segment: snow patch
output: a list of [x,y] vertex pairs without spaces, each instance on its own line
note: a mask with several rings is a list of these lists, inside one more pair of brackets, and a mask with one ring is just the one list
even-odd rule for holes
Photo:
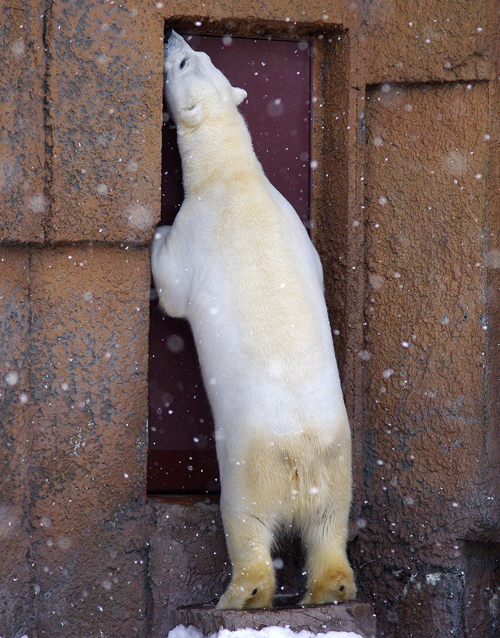
[[[247,628],[240,629],[233,631],[225,629],[221,629],[216,633],[210,635],[210,638],[362,638],[359,634],[351,632],[334,631],[316,634],[306,630],[295,632],[291,629],[287,627],[269,626],[259,630]],[[187,627],[182,625],[179,625],[169,632],[168,638],[203,638],[203,634],[198,630],[192,626]]]
[[426,582],[431,585],[435,586],[439,582],[441,581],[442,574],[440,573],[430,573],[426,575]]

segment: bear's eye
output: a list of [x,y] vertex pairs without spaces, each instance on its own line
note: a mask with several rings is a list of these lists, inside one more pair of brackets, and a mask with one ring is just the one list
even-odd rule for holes
[[180,65],[180,69],[182,69],[188,64],[189,60],[186,58],[185,58],[181,61]]

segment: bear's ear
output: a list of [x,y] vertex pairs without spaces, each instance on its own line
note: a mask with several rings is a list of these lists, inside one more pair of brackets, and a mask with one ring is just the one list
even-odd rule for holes
[[243,102],[243,100],[245,100],[247,96],[247,92],[243,89],[234,87],[230,87],[232,88],[232,93],[234,101],[237,106]]
[[200,103],[196,103],[195,105],[188,109],[182,109],[181,114],[181,119],[187,123],[194,126],[200,123],[202,118],[202,113],[203,109]]

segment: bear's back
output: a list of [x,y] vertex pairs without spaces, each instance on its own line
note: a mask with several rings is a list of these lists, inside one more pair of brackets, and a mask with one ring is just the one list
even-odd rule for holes
[[227,414],[252,414],[251,421],[276,418],[275,429],[287,428],[300,419],[300,414],[322,413],[321,419],[329,420],[341,395],[329,323],[323,294],[321,268],[316,252],[296,214],[288,203],[265,181],[251,180],[244,186],[233,184],[231,197],[226,191],[224,200],[226,207],[218,204],[216,212],[204,210],[205,220],[198,229],[203,273],[193,285],[188,317],[194,333],[206,385],[217,422]]

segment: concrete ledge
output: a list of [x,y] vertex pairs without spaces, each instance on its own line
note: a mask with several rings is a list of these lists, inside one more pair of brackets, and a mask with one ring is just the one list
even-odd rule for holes
[[177,608],[175,615],[175,625],[193,626],[205,635],[217,632],[220,628],[234,630],[244,628],[261,629],[268,626],[275,626],[288,627],[294,631],[308,630],[315,634],[336,631],[354,632],[365,638],[375,638],[376,632],[376,619],[371,604],[354,601],[335,605],[327,605],[312,607],[299,607],[259,610],[217,610],[212,606],[189,606]]

